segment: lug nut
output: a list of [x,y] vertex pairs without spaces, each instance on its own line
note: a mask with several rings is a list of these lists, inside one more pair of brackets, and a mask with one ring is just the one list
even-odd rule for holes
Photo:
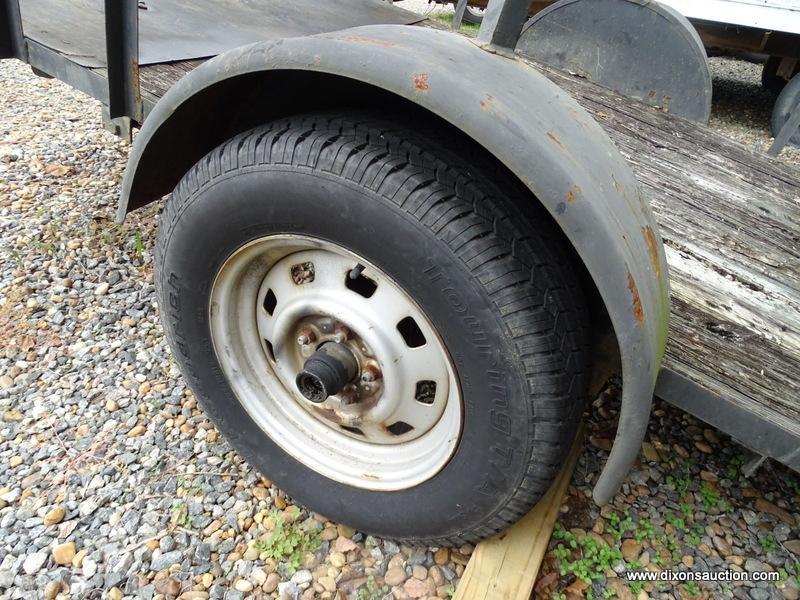
[[342,343],[346,341],[349,337],[350,333],[348,328],[342,325],[337,325],[334,330],[334,334],[333,338],[336,343]]
[[305,328],[300,331],[297,339],[297,343],[301,346],[305,346],[316,340],[316,337],[313,331],[309,328]]
[[379,368],[375,364],[369,363],[363,367],[362,372],[360,379],[362,383],[369,384],[374,382],[381,377],[381,373]]

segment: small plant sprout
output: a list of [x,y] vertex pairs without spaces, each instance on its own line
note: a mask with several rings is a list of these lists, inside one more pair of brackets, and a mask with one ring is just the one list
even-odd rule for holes
[[261,554],[266,554],[266,557],[285,563],[288,572],[292,574],[298,569],[302,562],[303,556],[308,552],[312,552],[318,548],[321,542],[318,531],[313,531],[294,521],[288,523],[282,511],[274,510],[270,516],[274,524],[272,532],[267,536],[257,541],[255,545]]

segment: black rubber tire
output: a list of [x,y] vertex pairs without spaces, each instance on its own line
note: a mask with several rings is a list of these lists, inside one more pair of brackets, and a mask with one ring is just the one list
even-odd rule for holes
[[[800,109],[800,73],[798,73],[792,79],[783,89],[776,100],[771,117],[771,129],[773,136],[777,136],[780,130],[788,120],[791,113]],[[800,131],[796,131],[789,140],[789,144],[796,147],[800,147]]]
[[[782,60],[782,57],[776,56],[770,56],[763,65],[762,73],[761,77],[762,85],[765,89],[778,93],[782,91],[789,81],[777,75],[777,70]],[[800,71],[800,62],[794,70],[793,76]]]
[[[389,118],[356,112],[342,115],[306,115],[279,120],[235,137],[208,154],[183,177],[161,215],[156,252],[158,298],[167,337],[187,381],[206,412],[236,451],[298,501],[331,518],[378,536],[439,545],[474,542],[504,529],[526,513],[549,488],[574,437],[586,393],[588,352],[587,309],[570,257],[549,217],[528,193],[481,154],[471,154],[463,140],[450,142],[443,131],[410,129]],[[208,294],[218,269],[232,252],[252,239],[277,232],[310,234],[338,243],[367,258],[413,294],[449,348],[460,381],[464,410],[462,439],[449,463],[433,478],[408,490],[375,493],[344,485],[321,476],[290,457],[255,425],[236,399],[222,373],[213,350],[208,321]]]
[[468,6],[467,6],[464,13],[463,17],[463,21],[467,23],[478,25],[482,24],[483,17],[483,13],[476,10]]

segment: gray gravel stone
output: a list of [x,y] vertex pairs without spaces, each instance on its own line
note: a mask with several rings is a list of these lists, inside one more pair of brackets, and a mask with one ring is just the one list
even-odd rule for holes
[[183,554],[179,549],[175,551],[167,552],[162,554],[157,558],[153,559],[150,566],[151,570],[156,571],[165,570],[174,564],[178,564],[182,562]]

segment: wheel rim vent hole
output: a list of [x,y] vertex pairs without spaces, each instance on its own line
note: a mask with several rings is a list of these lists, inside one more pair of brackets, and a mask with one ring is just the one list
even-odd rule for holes
[[356,427],[348,426],[344,425],[340,425],[341,428],[351,433],[359,435],[364,436],[363,432],[360,428]]
[[399,436],[409,432],[415,429],[410,425],[402,421],[398,421],[393,424],[387,427],[387,430],[395,436]]
[[377,283],[371,279],[360,273],[356,278],[351,278],[348,272],[345,276],[345,286],[349,289],[365,298],[370,298],[375,292],[377,288]]
[[271,287],[267,292],[264,299],[263,306],[266,312],[272,317],[277,304],[277,299]]
[[275,361],[275,357],[274,350],[272,343],[268,340],[264,340],[268,354],[269,358],[274,362]]
[[414,319],[409,316],[401,320],[397,325],[397,329],[403,338],[406,344],[410,348],[417,348],[426,344],[426,340],[422,332]]
[[422,404],[428,405],[432,405],[435,398],[437,385],[435,381],[429,380],[421,380],[416,383],[415,398],[416,401]]

